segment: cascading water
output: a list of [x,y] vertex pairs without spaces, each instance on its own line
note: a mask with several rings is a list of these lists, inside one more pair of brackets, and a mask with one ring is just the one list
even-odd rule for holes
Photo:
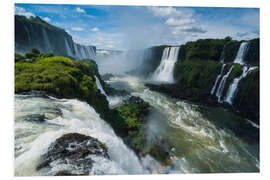
[[223,92],[226,82],[226,81],[232,70],[234,66],[232,65],[227,74],[224,75],[222,79],[216,92],[216,97],[218,97],[218,102],[221,102],[221,100]]
[[64,38],[66,51],[68,56],[72,57],[73,55],[72,51],[68,43],[66,38]]
[[234,63],[244,64],[244,59],[248,49],[248,42],[242,42],[240,46],[236,57],[234,61]]
[[229,102],[227,103],[232,104],[233,102],[233,98],[235,97],[237,90],[238,85],[241,79],[245,78],[248,74],[248,73],[257,68],[258,67],[252,67],[248,68],[247,66],[244,66],[242,71],[243,71],[241,75],[238,77],[234,79],[227,92],[226,97],[224,101]]
[[226,44],[225,44],[222,51],[219,61],[222,63],[224,63],[225,53]]
[[105,95],[107,98],[107,96],[98,78],[95,76],[97,88],[101,91],[101,94]]
[[[233,123],[238,118],[233,116],[229,112],[222,109],[205,107],[184,101],[177,101],[157,92],[154,92],[145,87],[141,79],[129,76],[111,78],[108,82],[113,87],[131,91],[133,96],[138,96],[150,104],[151,110],[147,120],[148,138],[152,141],[157,137],[165,142],[170,142],[172,147],[170,152],[172,155],[172,165],[157,168],[154,172],[161,173],[187,173],[228,172],[257,172],[259,169],[259,162],[256,155],[252,154],[248,151],[256,147],[248,145],[240,140],[233,134],[229,133],[225,128],[221,128],[216,127],[213,122],[217,121],[220,123],[230,123],[231,118]],[[223,127],[223,124],[219,124],[219,127]]]
[[48,35],[46,29],[42,28],[42,31],[44,40],[44,44],[46,48],[47,53],[48,52],[52,52],[52,50],[51,43],[50,43]]
[[213,95],[215,91],[217,84],[223,73],[224,69],[224,68],[226,65],[227,64],[223,64],[221,70],[220,74],[218,75],[216,79],[213,87],[211,91],[212,96]]
[[152,77],[154,81],[158,81],[172,83],[174,82],[173,73],[174,65],[177,60],[180,47],[168,47],[164,49],[162,57],[160,64],[153,74]]
[[[78,133],[94,137],[107,145],[110,158],[110,160],[99,157],[102,159],[97,159],[93,156],[94,163],[90,174],[142,174],[149,173],[143,166],[138,158],[133,151],[128,148],[123,142],[122,139],[116,136],[112,128],[103,120],[99,116],[92,107],[86,103],[76,100],[56,99],[56,98],[33,95],[15,95],[15,175],[20,176],[47,175],[55,174],[57,172],[65,170],[68,167],[59,166],[56,162],[50,165],[54,167],[50,170],[37,171],[36,168],[41,155],[46,152],[50,144],[63,135],[69,133]],[[77,171],[76,166],[73,171]],[[36,117],[45,117],[40,119]]]

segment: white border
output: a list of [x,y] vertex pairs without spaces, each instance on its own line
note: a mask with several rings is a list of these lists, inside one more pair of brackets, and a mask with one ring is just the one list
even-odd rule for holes
[[[12,2],[11,0],[5,0],[1,2],[1,36],[1,68],[0,73],[1,81],[1,91],[0,95],[1,107],[1,120],[0,132],[1,152],[0,175],[2,179],[16,179],[19,177],[14,177],[13,140],[14,103],[13,102],[14,82],[13,44],[14,40],[13,37],[14,29],[13,25],[14,17],[14,3],[36,3],[59,4],[88,4],[111,5],[152,5],[187,6],[220,7],[259,7],[261,12],[260,19],[260,28],[261,32],[260,36],[261,40],[261,65],[260,63],[261,71],[260,83],[261,93],[260,95],[261,99],[261,121],[260,125],[261,135],[261,146],[260,150],[261,154],[260,163],[260,169],[261,173],[231,174],[199,174],[177,175],[165,175],[123,176],[102,176],[80,177],[51,177],[49,178],[66,179],[84,179],[88,178],[95,179],[136,179],[140,178],[144,179],[148,178],[160,180],[165,178],[180,179],[205,179],[209,180],[214,179],[246,179],[269,179],[269,174],[270,168],[268,163],[270,159],[269,140],[268,140],[270,128],[270,121],[268,113],[270,96],[269,98],[270,91],[269,78],[270,59],[269,54],[270,48],[269,41],[270,43],[269,35],[270,31],[269,27],[270,7],[267,0],[180,0],[153,0],[149,1],[143,0],[53,0],[55,1],[47,0],[16,0]],[[20,179],[47,179],[47,177],[20,177]]]

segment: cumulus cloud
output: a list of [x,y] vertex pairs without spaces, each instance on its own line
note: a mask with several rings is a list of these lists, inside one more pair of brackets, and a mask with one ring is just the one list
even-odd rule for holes
[[47,22],[50,22],[52,20],[50,18],[46,17],[42,18]]
[[183,15],[182,12],[176,10],[175,8],[171,7],[149,7],[147,8],[151,11],[149,12],[152,12],[154,16],[159,17],[177,16],[179,16]]
[[74,31],[83,31],[84,29],[80,27],[72,27],[71,29]]
[[90,31],[95,32],[99,31],[99,28],[95,27],[93,28],[91,28]]
[[27,12],[24,8],[16,6],[15,7],[15,14],[18,15],[22,15],[28,17],[26,18],[35,17],[35,15],[33,13],[29,12]]
[[85,10],[79,7],[77,7],[76,10],[77,12],[82,13],[86,13]]
[[199,23],[197,23],[196,19],[193,12],[186,9],[183,9],[179,10],[175,8],[171,7],[149,7],[148,10],[156,17],[165,18],[166,20],[164,24],[166,24],[171,31],[171,34],[176,37],[182,37],[187,35],[192,37],[196,37],[197,35],[196,34],[202,33],[206,33],[207,31],[201,27]]

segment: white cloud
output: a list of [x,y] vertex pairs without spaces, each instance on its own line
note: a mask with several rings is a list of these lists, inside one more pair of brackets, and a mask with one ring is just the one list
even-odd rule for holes
[[171,35],[175,38],[183,38],[184,35],[193,37],[197,36],[197,34],[205,33],[207,31],[201,27],[199,23],[197,23],[196,18],[193,11],[186,9],[177,10],[176,8],[170,7],[149,7],[148,9],[154,16],[162,18],[166,18],[166,20],[164,24],[167,25],[167,29],[171,30]]
[[92,28],[89,30],[95,32],[99,31],[99,28],[95,27],[93,28]]
[[83,31],[85,29],[78,27],[72,27],[71,29],[74,31]]
[[47,22],[50,22],[52,20],[50,18],[46,17],[42,18]]
[[79,7],[77,7],[76,10],[77,12],[82,13],[86,13],[85,10]]
[[29,12],[27,12],[24,8],[16,6],[15,7],[15,14],[18,15],[22,15],[28,17],[26,18],[35,17],[35,15],[33,13]]
[[175,8],[171,7],[148,7],[148,9],[152,12],[154,16],[161,17],[176,16],[181,16],[182,14],[182,12],[176,10]]
[[182,25],[193,24],[196,22],[195,19],[189,18],[184,18],[178,19],[174,18],[170,18],[168,19],[167,19],[165,23],[169,25],[176,26]]

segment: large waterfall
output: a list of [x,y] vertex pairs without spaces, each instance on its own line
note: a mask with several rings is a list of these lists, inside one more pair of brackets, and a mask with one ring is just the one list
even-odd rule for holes
[[67,56],[76,59],[84,59],[86,58],[95,60],[95,50],[93,46],[80,45],[75,43],[70,35],[62,29],[56,27],[50,28],[52,25],[48,24],[45,27],[46,22],[45,22],[37,16],[33,21],[31,20],[26,22],[21,20],[19,17],[15,16],[15,52],[23,54],[30,51],[33,47],[41,51],[39,52],[46,53],[52,53],[58,56]]
[[248,42],[242,42],[240,46],[236,57],[234,61],[234,63],[244,64],[244,59],[247,52],[248,46]]
[[211,94],[214,94],[217,84],[223,73],[224,69],[224,68],[226,65],[227,64],[223,64],[221,70],[220,74],[218,75],[215,82],[213,87],[211,91]]
[[[86,103],[76,100],[70,100],[51,98],[46,98],[34,95],[16,95],[15,99],[15,168],[16,166],[15,174],[19,176],[47,175],[51,175],[69,168],[55,162],[50,165],[54,167],[50,170],[38,171],[35,168],[39,162],[39,159],[42,153],[47,151],[49,145],[64,134],[76,132],[82,134],[91,136],[105,143],[108,147],[108,152],[111,160],[100,158],[94,162],[90,174],[144,174],[148,172],[143,166],[134,152],[125,145],[121,138],[117,137],[110,125],[100,118],[93,108]],[[30,117],[39,116],[45,116],[45,118],[42,122],[30,121]],[[79,171],[80,167],[75,167],[74,172]]]
[[173,73],[174,65],[177,60],[180,47],[168,47],[164,49],[162,57],[160,64],[153,74],[153,80],[158,81],[173,83],[174,82]]
[[242,74],[238,77],[234,79],[228,90],[224,101],[229,102],[227,103],[233,104],[233,98],[235,97],[237,90],[238,85],[241,79],[245,78],[248,74],[248,73],[257,68],[258,67],[253,67],[247,68],[249,67],[245,66],[244,65]]
[[232,70],[234,66],[232,65],[228,72],[226,72],[228,73],[224,75],[222,79],[216,92],[216,97],[218,97],[218,102],[221,102],[221,100],[223,92],[226,82],[226,81]]

